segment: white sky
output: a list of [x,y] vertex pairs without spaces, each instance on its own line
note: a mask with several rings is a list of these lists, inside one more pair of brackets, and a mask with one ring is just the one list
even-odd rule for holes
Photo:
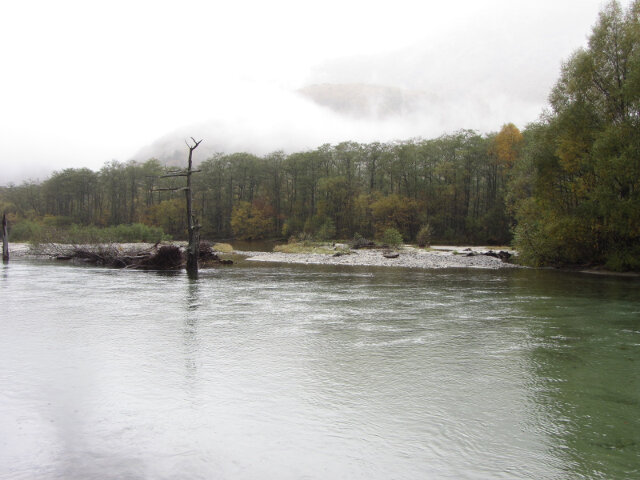
[[413,121],[382,125],[338,123],[342,139],[365,140],[437,135],[463,127],[492,132],[510,120],[521,127],[537,118],[558,75],[560,63],[585,42],[604,2],[597,0],[457,0],[442,1],[420,0],[226,1],[138,1],[0,0],[0,185],[30,177],[43,179],[54,169],[85,166],[96,169],[113,158],[125,162],[156,139],[190,125],[224,125],[225,134],[249,137],[259,129],[262,136],[274,135],[268,146],[275,149],[289,145],[283,135],[313,131],[307,142],[339,141],[336,123],[297,102],[289,92],[307,84],[325,82],[367,82],[426,91],[443,99],[444,105],[420,130]]

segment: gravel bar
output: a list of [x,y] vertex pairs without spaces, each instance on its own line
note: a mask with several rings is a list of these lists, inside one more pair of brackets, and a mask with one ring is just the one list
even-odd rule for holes
[[455,254],[450,251],[436,250],[428,251],[417,249],[401,249],[397,258],[385,258],[381,250],[355,250],[349,253],[338,256],[331,254],[313,254],[269,252],[249,252],[235,251],[236,254],[247,256],[247,260],[261,262],[331,265],[396,267],[431,269],[458,268],[496,269],[513,268],[518,268],[517,265],[506,263],[497,258],[480,254],[475,251],[473,255],[467,256],[471,251]]

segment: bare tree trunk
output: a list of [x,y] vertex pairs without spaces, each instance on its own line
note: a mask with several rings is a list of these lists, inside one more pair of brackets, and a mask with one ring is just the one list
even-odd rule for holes
[[191,175],[201,170],[193,170],[192,160],[193,152],[203,140],[197,141],[192,137],[193,145],[190,145],[188,141],[184,141],[189,149],[188,164],[186,171],[179,171],[171,172],[161,176],[161,178],[186,176],[187,182],[186,187],[180,188],[162,188],[154,189],[154,191],[173,191],[184,190],[186,195],[188,231],[187,262],[186,267],[187,273],[190,277],[197,278],[198,272],[199,242],[199,232],[200,226],[197,222],[193,210],[193,201]]
[[9,257],[8,236],[8,230],[7,225],[6,214],[3,214],[2,225],[2,232],[3,254],[3,262],[6,263],[9,261]]
[[193,200],[191,184],[192,166],[192,153],[198,146],[202,140],[196,141],[192,138],[194,146],[187,144],[189,151],[187,175],[186,200],[187,206],[188,228],[188,236],[187,259],[186,269],[189,276],[194,278],[198,276],[199,235],[200,225],[197,224],[192,208],[192,202]]

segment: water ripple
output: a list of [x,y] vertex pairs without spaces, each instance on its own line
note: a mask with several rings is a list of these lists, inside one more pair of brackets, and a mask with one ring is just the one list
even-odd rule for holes
[[637,472],[640,389],[637,313],[640,303],[634,284],[610,281],[606,297],[596,280],[548,272],[420,271],[256,265],[206,272],[195,282],[183,276],[20,262],[2,267],[1,284],[3,315],[0,324],[0,478],[189,478],[254,479],[270,478],[347,479],[630,478]]

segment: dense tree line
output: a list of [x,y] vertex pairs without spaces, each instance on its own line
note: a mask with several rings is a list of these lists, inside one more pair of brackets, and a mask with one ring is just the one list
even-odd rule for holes
[[[319,238],[352,238],[356,233],[369,237],[379,236],[387,228],[397,228],[407,241],[414,239],[421,226],[429,224],[435,237],[446,241],[504,243],[510,240],[510,222],[505,209],[506,188],[509,172],[523,137],[514,125],[506,125],[499,134],[482,136],[472,131],[462,131],[431,140],[413,140],[404,142],[363,144],[348,142],[287,155],[277,152],[261,157],[245,153],[215,156],[202,162],[194,181],[194,195],[203,235],[207,237],[254,239],[305,234]],[[137,222],[160,227],[177,238],[184,237],[184,195],[156,190],[178,185],[180,178],[161,178],[167,171],[155,159],[142,163],[109,163],[97,172],[86,169],[67,169],[56,173],[40,184],[30,182],[2,189],[4,205],[16,218],[61,225],[73,224],[106,226]]]
[[135,162],[122,163],[115,161],[109,162],[98,172],[84,168],[76,169],[71,168],[56,172],[43,182],[28,181],[18,185],[12,185],[0,188],[0,205],[9,215],[20,237],[31,235],[29,230],[42,226],[63,229],[72,225],[105,227],[127,224],[139,223],[162,227],[168,233],[180,236],[184,228],[185,216],[180,206],[184,203],[169,192],[153,192],[159,186],[169,187],[174,179],[158,178],[167,171],[157,160],[150,160],[142,164]]
[[504,206],[507,178],[511,163],[505,156],[513,156],[521,141],[521,136],[513,125],[507,125],[500,134],[483,137],[472,131],[463,131],[433,140],[416,140],[386,144],[363,144],[347,142],[333,146],[325,145],[314,150],[287,155],[277,152],[262,158],[247,154],[220,155],[203,162],[196,195],[200,202],[205,234],[223,237],[261,238],[267,236],[289,236],[303,232],[323,238],[351,238],[356,233],[370,237],[376,236],[389,227],[397,228],[408,241],[413,239],[422,224],[430,223],[436,237],[442,240],[503,243],[510,239],[510,225]]
[[640,269],[640,1],[634,0],[624,12],[617,2],[610,2],[601,13],[589,39],[588,47],[577,51],[564,65],[559,79],[550,96],[551,111],[544,115],[539,123],[529,126],[525,133],[526,145],[515,167],[510,187],[510,202],[516,218],[515,243],[530,264],[605,264],[616,270]]

